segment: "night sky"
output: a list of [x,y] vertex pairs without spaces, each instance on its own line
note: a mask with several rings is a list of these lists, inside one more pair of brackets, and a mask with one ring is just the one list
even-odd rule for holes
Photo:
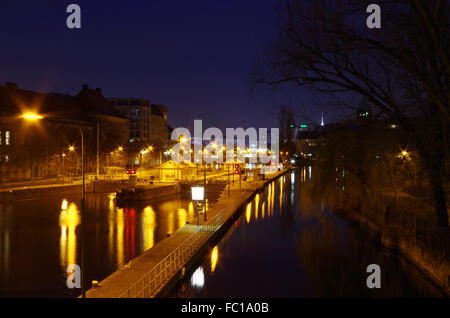
[[[242,120],[246,120],[246,127],[277,127],[276,114],[278,107],[283,104],[299,105],[312,111],[311,116],[316,122],[320,122],[320,111],[315,108],[313,95],[307,90],[284,88],[259,87],[253,90],[248,73],[252,63],[263,56],[264,50],[276,37],[277,31],[274,0],[214,0],[190,1],[134,0],[126,1],[98,0],[92,1],[19,0],[15,1],[2,1],[0,5],[0,84],[10,81],[17,82],[20,88],[43,92],[78,93],[84,82],[91,88],[101,87],[105,97],[141,97],[167,106],[169,111],[169,124],[173,127],[192,127],[193,119],[204,119],[204,128],[213,126],[221,128],[242,126]],[[66,26],[66,8],[71,2],[81,5],[82,29],[69,30]]]

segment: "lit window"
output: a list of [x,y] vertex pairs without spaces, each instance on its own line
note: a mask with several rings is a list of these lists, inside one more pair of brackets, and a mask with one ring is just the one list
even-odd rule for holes
[[5,145],[10,145],[10,133],[11,132],[7,131],[5,133]]
[[5,162],[7,163],[9,160],[9,156],[7,155],[5,155]]

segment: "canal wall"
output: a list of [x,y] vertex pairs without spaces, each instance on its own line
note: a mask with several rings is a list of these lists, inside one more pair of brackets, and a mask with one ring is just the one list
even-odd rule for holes
[[[58,195],[64,195],[76,193],[81,193],[82,187],[81,182],[74,183],[48,185],[42,185],[18,187],[12,188],[0,189],[0,202],[5,202],[19,200],[24,200],[33,199]],[[129,181],[127,180],[118,180],[114,181],[86,181],[85,188],[87,193],[102,193],[115,192],[120,188],[128,185]],[[176,184],[169,184],[159,183],[152,186],[159,189],[156,191],[150,189],[150,197],[159,197],[163,195],[172,195],[180,192],[179,186],[178,188]]]
[[198,219],[187,220],[187,224],[164,239],[122,268],[113,273],[100,282],[97,286],[88,290],[86,294],[87,298],[107,298],[164,297],[178,281],[183,278],[186,273],[212,246],[215,241],[224,233],[240,214],[240,209],[270,182],[288,171],[284,170],[277,173],[265,180],[246,182],[232,186],[229,197],[226,190],[213,208],[207,211],[206,220],[204,214]]
[[[23,200],[32,199],[51,196],[56,195],[62,195],[71,194],[79,192],[81,193],[82,188],[81,184],[65,184],[67,185],[43,186],[35,186],[7,189],[0,190],[0,202],[5,202],[17,200]],[[89,186],[86,184],[86,188],[88,191]]]

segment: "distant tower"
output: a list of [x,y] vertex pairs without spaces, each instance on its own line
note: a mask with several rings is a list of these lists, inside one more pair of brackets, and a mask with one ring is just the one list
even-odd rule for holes
[[322,111],[321,120],[321,126],[323,127],[324,126],[324,122],[323,113]]

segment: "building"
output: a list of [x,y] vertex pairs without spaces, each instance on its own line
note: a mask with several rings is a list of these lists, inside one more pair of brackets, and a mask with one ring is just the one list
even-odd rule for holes
[[[163,153],[169,145],[167,138],[168,127],[167,114],[167,106],[160,104],[151,104],[150,100],[138,98],[109,98],[110,105],[117,109],[121,114],[129,119],[128,136],[128,148],[129,152],[137,153],[144,149],[152,148],[151,152],[147,153],[143,161],[148,160],[152,165],[159,164],[163,161]],[[136,162],[133,158],[135,164],[139,164],[139,158]]]
[[109,98],[110,104],[118,110],[121,114],[129,119],[129,125],[128,134],[130,143],[139,143],[156,147],[164,147],[167,143],[167,107],[160,104],[151,104],[150,100],[138,98]]
[[150,130],[151,124],[151,101],[139,98],[109,98],[110,104],[118,110],[121,114],[129,119],[128,136],[128,142],[132,143],[134,142],[146,144],[151,143],[151,134]]
[[356,112],[356,118],[359,120],[368,120],[372,119],[373,116],[371,103],[367,97],[363,97],[361,100]]
[[[51,177],[58,177],[62,173],[67,173],[72,169],[74,174],[78,174],[81,166],[79,153],[81,145],[80,128],[83,130],[87,171],[95,172],[98,154],[98,162],[102,163],[105,155],[118,146],[126,142],[128,131],[128,120],[115,110],[102,95],[100,89],[89,89],[88,85],[83,85],[81,91],[75,96],[53,93],[46,94],[22,89],[15,83],[6,83],[5,87],[0,84],[0,175],[3,180],[21,180]],[[68,149],[72,149],[73,153],[70,157]],[[64,172],[61,166],[65,166]]]
[[307,161],[313,160],[317,160],[317,155],[318,147],[324,134],[324,130],[304,130],[306,131],[301,131],[297,134],[296,145],[296,153],[303,159]]
[[163,148],[167,147],[167,141],[170,136],[168,136],[168,129],[167,108],[165,105],[159,104],[151,104],[150,128],[150,140],[151,144],[158,148],[164,149]]

